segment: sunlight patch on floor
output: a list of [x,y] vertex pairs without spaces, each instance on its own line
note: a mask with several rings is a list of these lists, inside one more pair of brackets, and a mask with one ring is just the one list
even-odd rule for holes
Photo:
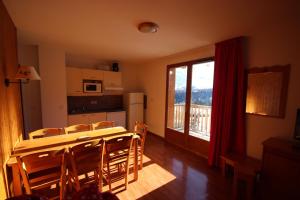
[[[142,170],[139,170],[139,174],[138,181],[133,181],[133,173],[130,174],[128,178],[129,182],[127,190],[124,190],[124,179],[117,182],[113,183],[112,188],[113,188],[113,193],[117,193],[117,195],[120,199],[121,200],[128,200],[137,199],[157,189],[158,188],[163,186],[176,179],[174,175],[158,165],[158,164],[152,162],[148,157],[144,156],[144,166]],[[103,191],[108,190],[108,186],[105,186]]]

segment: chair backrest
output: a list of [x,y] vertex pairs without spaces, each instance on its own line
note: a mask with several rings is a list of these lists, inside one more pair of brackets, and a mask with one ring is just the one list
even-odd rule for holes
[[133,136],[131,135],[129,136],[122,136],[116,137],[106,140],[105,141],[105,151],[106,159],[110,160],[121,157],[128,156],[132,146],[132,140]]
[[93,123],[92,126],[93,130],[107,128],[114,127],[115,125],[114,126],[114,121],[101,121],[99,122]]
[[43,128],[45,129],[40,129],[29,133],[29,138],[32,139],[47,137],[59,135],[65,134],[64,130],[61,128]]
[[147,128],[149,127],[145,124],[141,122],[137,122],[136,120],[134,128],[134,133],[138,134],[140,136],[142,145],[143,147],[144,145],[147,133]]
[[[18,166],[22,177],[27,194],[32,194],[32,187],[36,187],[38,185],[44,185],[52,181],[60,181],[61,185],[65,185],[62,182],[65,181],[66,168],[65,161],[65,148],[60,150],[46,151],[32,154],[19,157],[17,157]],[[61,192],[65,192],[63,188]],[[60,195],[64,196],[62,193]]]
[[97,140],[93,141],[87,142],[71,147],[70,149],[71,163],[73,171],[77,174],[83,172],[88,172],[92,170],[96,169],[101,166],[100,165],[102,161],[103,157],[103,140]]
[[91,126],[90,124],[76,124],[78,125],[73,125],[63,128],[65,129],[65,133],[67,134],[79,132],[86,131],[90,131],[91,129],[92,131]]

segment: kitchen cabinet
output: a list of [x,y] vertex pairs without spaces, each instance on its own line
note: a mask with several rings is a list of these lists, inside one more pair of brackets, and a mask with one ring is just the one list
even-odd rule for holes
[[93,80],[103,80],[103,71],[99,70],[91,69],[81,69],[82,71],[82,79]]
[[102,113],[98,113],[82,114],[68,115],[68,125],[83,124],[89,124],[101,121],[105,121],[106,119],[106,112],[100,112]]
[[122,90],[122,73],[120,72],[107,71],[103,71],[104,87],[105,90]]
[[95,123],[101,121],[105,121],[107,116],[106,112],[103,112],[99,113],[93,113],[89,114],[89,119],[90,123]]
[[69,127],[70,125],[81,124],[90,124],[90,120],[89,115],[91,114],[78,114],[74,115],[68,115],[68,123]]
[[90,93],[84,93],[83,90],[83,80],[101,80],[103,85],[103,90],[105,91],[109,91],[105,94],[109,94],[111,90],[112,91],[122,92],[123,89],[122,84],[122,73],[120,72],[107,71],[92,69],[75,68],[71,67],[66,67],[66,72],[67,95],[70,96],[93,96],[96,94]]
[[126,127],[126,112],[124,111],[121,111],[117,112],[107,112],[107,121],[113,121],[115,122],[115,126],[119,126]]
[[124,111],[121,111],[117,112],[101,112],[97,113],[81,114],[68,115],[68,125],[83,124],[90,124],[101,121],[113,121],[115,122],[115,126],[121,126],[126,127],[126,112]]
[[96,94],[90,93],[84,93],[83,90],[83,79],[92,80],[102,80],[103,82],[103,71],[99,70],[89,69],[82,69],[70,67],[66,67],[66,75],[67,95],[70,96],[93,96]]
[[66,79],[67,81],[67,95],[70,96],[81,96],[83,92],[82,77],[82,73],[80,69],[76,68],[66,67],[66,71],[67,75]]

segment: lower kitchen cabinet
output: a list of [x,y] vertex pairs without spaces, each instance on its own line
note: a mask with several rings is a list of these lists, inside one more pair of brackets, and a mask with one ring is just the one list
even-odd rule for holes
[[126,127],[126,112],[124,111],[121,111],[117,112],[107,112],[107,121],[113,121],[115,122],[115,126],[119,126]]
[[74,115],[68,115],[68,123],[69,127],[70,125],[81,124],[89,124],[90,122],[89,115],[91,114],[78,114]]
[[105,121],[106,119],[106,114],[107,116],[106,112],[101,112],[103,113],[93,113],[89,114],[89,117],[90,123],[94,123],[102,121]]
[[84,114],[80,114],[68,115],[68,125],[83,124],[89,124],[101,121],[113,121],[115,122],[115,126],[121,126],[126,127],[126,112],[124,111],[120,111],[118,112],[104,112],[96,113]]

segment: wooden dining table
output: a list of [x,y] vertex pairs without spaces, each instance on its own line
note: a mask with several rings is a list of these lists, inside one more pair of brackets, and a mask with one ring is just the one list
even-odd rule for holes
[[12,169],[12,173],[13,177],[12,181],[13,183],[13,192],[12,190],[14,196],[21,195],[22,191],[21,177],[17,162],[16,157],[40,152],[45,151],[65,148],[67,149],[72,146],[78,144],[89,141],[98,139],[102,139],[106,140],[114,137],[126,135],[133,135],[134,163],[134,180],[138,180],[138,144],[139,136],[133,133],[128,132],[124,127],[111,127],[113,128],[98,129],[100,130],[85,131],[76,133],[60,135],[49,137],[35,139],[29,140],[23,140],[17,143],[14,148],[11,154],[10,158],[7,162],[6,165]]

